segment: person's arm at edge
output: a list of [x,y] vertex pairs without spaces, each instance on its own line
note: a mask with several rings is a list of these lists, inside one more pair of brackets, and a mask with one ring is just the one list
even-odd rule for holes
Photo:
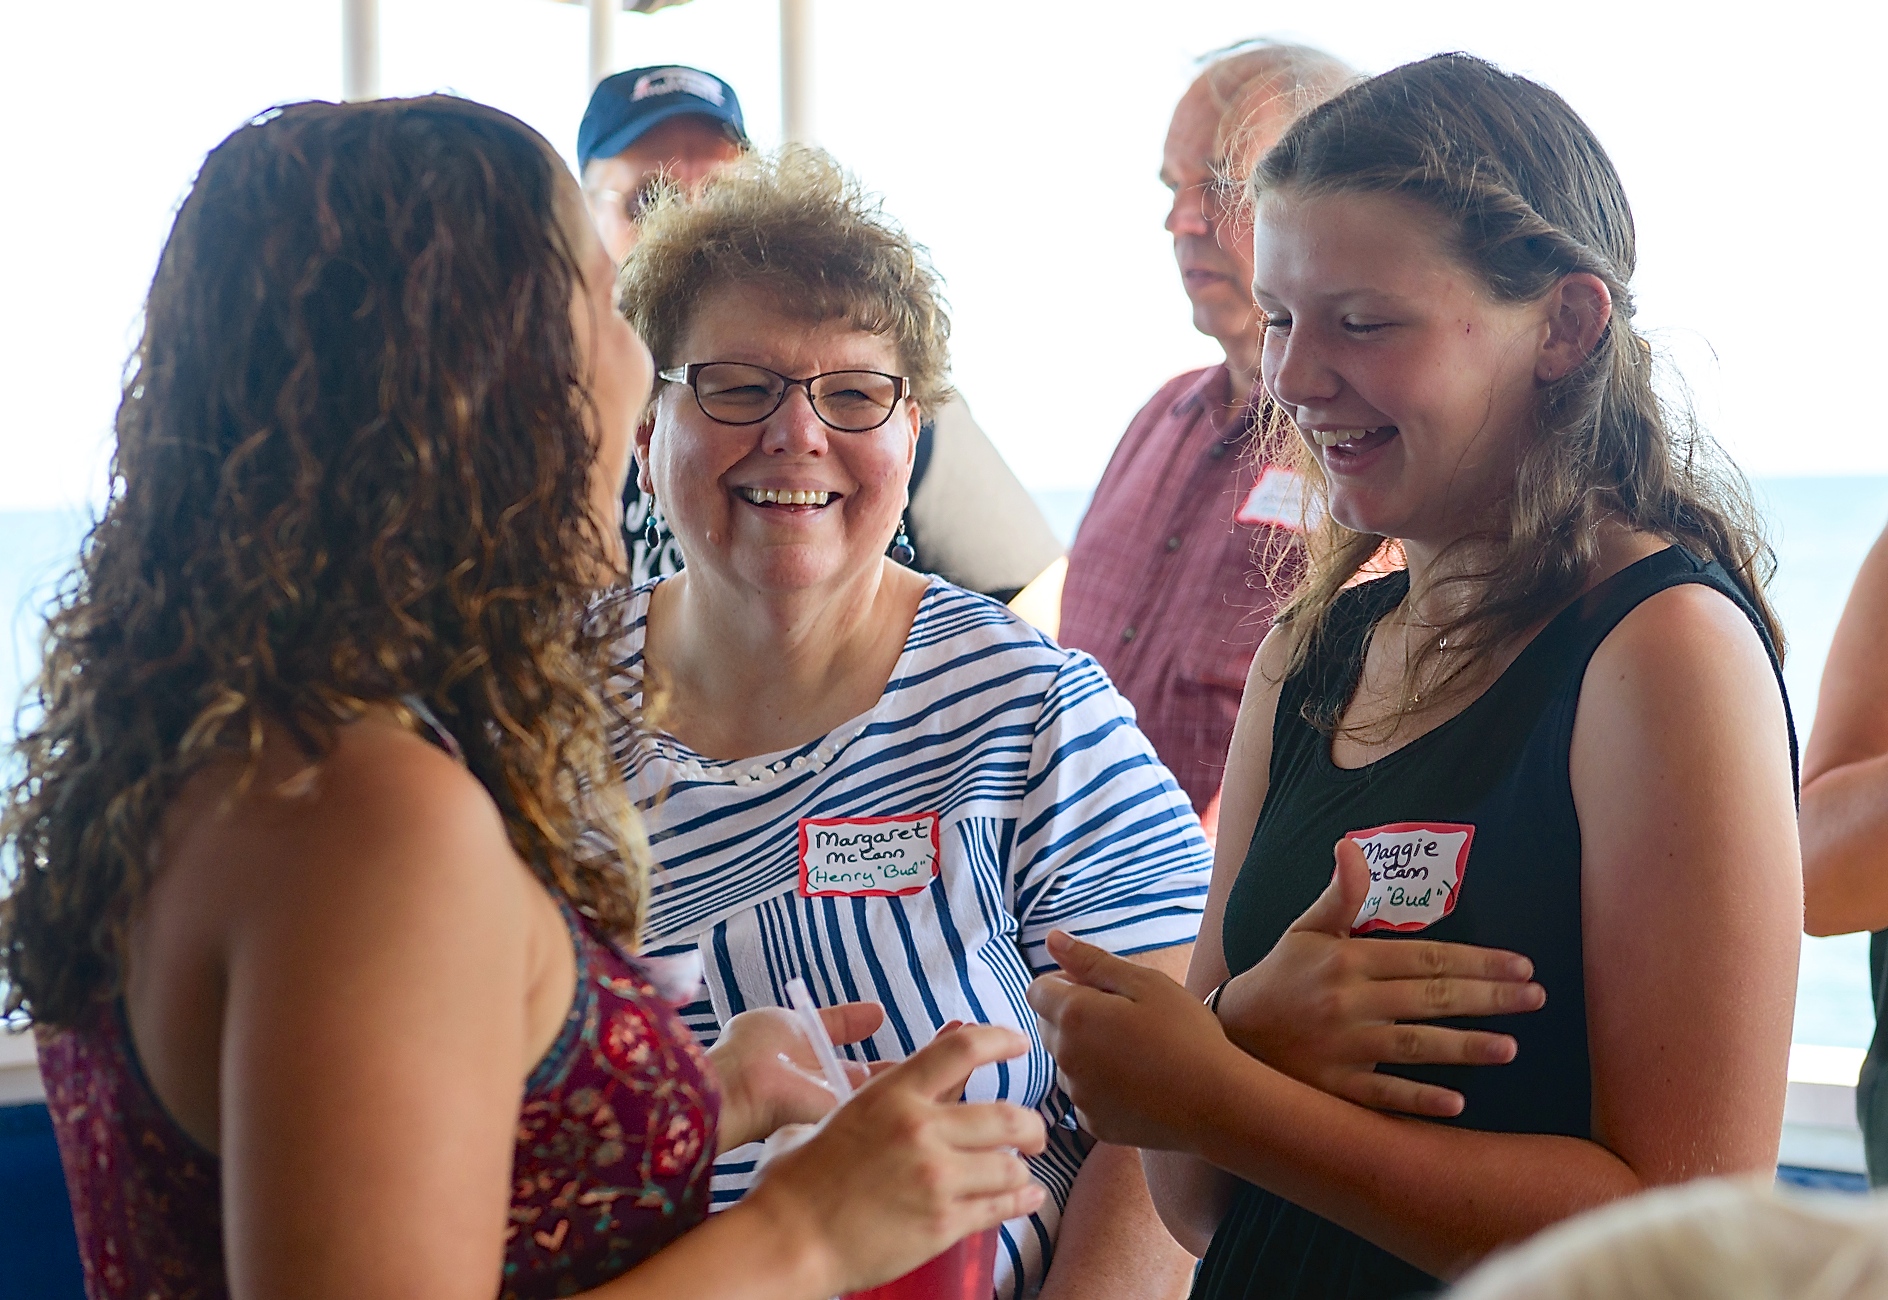
[[[1170,1236],[1151,1202],[1137,1149],[1098,1142],[1086,1156],[1063,1212],[1053,1261],[1040,1294],[1041,1300],[1084,1300],[1088,1297],[1119,1297],[1123,1300],[1177,1300],[1190,1287],[1194,1258]],[[1131,955],[1127,960],[1179,980],[1185,975],[1193,945],[1182,944]]]
[[1888,786],[1888,661],[1880,651],[1888,632],[1888,533],[1882,533],[1864,560],[1839,621],[1823,671],[1814,724],[1804,751],[1800,823],[1805,893],[1805,929],[1813,936],[1888,929]]
[[[1575,734],[1575,803],[1610,811],[1582,819],[1591,832],[1582,867],[1597,1131],[1610,1145],[1568,1137],[1480,1132],[1397,1118],[1339,1100],[1270,1069],[1216,1035],[1190,1028],[1185,1074],[1195,1085],[1177,1104],[1174,1145],[1345,1226],[1430,1273],[1452,1277],[1491,1251],[1586,1208],[1654,1186],[1706,1175],[1758,1171],[1773,1167],[1780,1128],[1794,974],[1795,864],[1782,710],[1768,661],[1743,614],[1716,593],[1681,587],[1651,598],[1623,622],[1590,665]],[[1149,1041],[1170,1076],[1182,1048]],[[1141,1023],[1151,1028],[1178,1020],[1177,1007]],[[1742,866],[1745,879],[1727,884],[1726,866]],[[1679,932],[1704,944],[1660,942]]]
[[[1190,992],[1203,999],[1229,976],[1222,943],[1226,899],[1239,872],[1266,797],[1276,710],[1289,653],[1288,633],[1275,627],[1265,636],[1249,670],[1221,787],[1212,877],[1201,926],[1184,982]],[[1143,1150],[1141,1157],[1151,1197],[1170,1234],[1195,1257],[1202,1257],[1229,1205],[1236,1180],[1208,1162],[1178,1152]]]

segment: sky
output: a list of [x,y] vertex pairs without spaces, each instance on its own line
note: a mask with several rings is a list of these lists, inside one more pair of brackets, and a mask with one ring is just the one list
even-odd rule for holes
[[[1782,8],[1643,0],[1556,4],[1356,0],[1340,5],[1119,0],[816,0],[815,133],[931,251],[950,298],[956,380],[986,430],[1032,489],[1076,489],[1093,483],[1131,415],[1171,374],[1217,360],[1215,345],[1193,332],[1162,224],[1167,198],[1155,175],[1168,116],[1203,54],[1249,35],[1308,40],[1371,72],[1442,50],[1466,49],[1552,85],[1586,117],[1619,166],[1639,221],[1638,319],[1687,386],[1705,424],[1751,474],[1888,474],[1888,431],[1866,394],[1883,368],[1873,307],[1888,299],[1888,263],[1877,252],[1883,199],[1882,6],[1811,0]],[[0,510],[76,506],[100,500],[118,384],[156,257],[201,156],[225,134],[271,104],[340,94],[340,0],[92,0],[84,5],[13,0],[0,39],[0,117],[8,184],[0,219],[8,304],[0,328]],[[515,112],[569,155],[587,94],[586,13],[556,0],[381,0],[383,94],[452,90]],[[696,0],[654,15],[619,19],[615,67],[682,61],[718,72],[737,86],[757,143],[780,139],[777,0]]]

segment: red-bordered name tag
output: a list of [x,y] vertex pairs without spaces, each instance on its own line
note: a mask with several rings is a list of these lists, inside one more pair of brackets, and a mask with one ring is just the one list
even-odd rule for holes
[[940,838],[938,813],[928,812],[898,816],[800,819],[799,824],[799,894],[804,897],[889,897],[921,893],[939,873]]
[[1403,822],[1350,832],[1347,837],[1360,845],[1370,869],[1370,890],[1351,928],[1354,936],[1378,930],[1403,932],[1423,929],[1453,912],[1462,886],[1475,827],[1471,824]]
[[1248,526],[1267,525],[1301,533],[1318,522],[1304,477],[1276,464],[1265,468],[1235,514],[1235,522]]

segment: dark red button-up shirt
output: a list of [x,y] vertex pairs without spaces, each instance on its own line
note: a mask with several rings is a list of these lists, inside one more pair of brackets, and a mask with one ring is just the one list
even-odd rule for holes
[[1071,549],[1062,598],[1059,635],[1063,644],[1093,653],[1137,711],[1139,724],[1198,812],[1205,812],[1219,788],[1247,671],[1282,596],[1269,587],[1259,555],[1275,524],[1237,522],[1264,468],[1255,459],[1251,437],[1253,407],[1229,408],[1230,374],[1224,365],[1180,375],[1165,385],[1132,421],[1104,472]]

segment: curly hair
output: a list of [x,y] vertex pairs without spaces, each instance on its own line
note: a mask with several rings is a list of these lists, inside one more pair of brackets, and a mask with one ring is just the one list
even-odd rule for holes
[[[1415,200],[1439,216],[1454,239],[1454,252],[1499,302],[1535,302],[1567,274],[1590,273],[1607,285],[1614,308],[1605,331],[1582,365],[1543,390],[1537,425],[1524,444],[1508,510],[1493,529],[1459,541],[1457,555],[1480,549],[1487,562],[1470,562],[1444,581],[1475,590],[1477,598],[1410,662],[1403,686],[1407,712],[1447,699],[1496,647],[1509,643],[1580,591],[1598,564],[1598,525],[1609,517],[1721,562],[1757,610],[1780,653],[1785,638],[1763,591],[1776,566],[1744,480],[1686,410],[1667,406],[1654,388],[1654,351],[1632,326],[1636,239],[1632,214],[1616,170],[1597,138],[1555,92],[1468,55],[1444,53],[1358,83],[1302,116],[1255,168],[1247,197],[1255,204],[1269,195],[1393,194]],[[1276,409],[1266,435],[1266,452],[1299,468],[1313,484],[1307,515],[1324,517],[1311,539],[1303,580],[1278,619],[1293,630],[1293,670],[1309,656],[1339,595],[1378,555],[1386,539],[1345,529],[1322,508],[1328,485],[1288,418]],[[1452,650],[1451,667],[1439,667],[1442,639]],[[1337,718],[1308,719],[1329,730]]]
[[603,621],[587,615],[607,544],[587,505],[594,446],[571,305],[580,279],[554,155],[537,133],[501,112],[451,97],[287,106],[240,128],[208,155],[163,247],[118,411],[111,494],[52,610],[19,753],[23,769],[0,803],[0,845],[14,856],[0,924],[8,1016],[65,1026],[121,987],[126,924],[152,881],[160,822],[183,782],[212,760],[234,757],[253,773],[268,723],[282,727],[313,761],[330,750],[336,728],[371,707],[417,697],[440,716],[499,809],[514,849],[549,888],[617,932],[633,932],[641,910],[647,851],[609,762],[602,705]]
[[776,152],[752,154],[713,175],[695,198],[669,185],[642,217],[640,237],[622,270],[618,286],[623,309],[662,369],[684,363],[679,353],[696,305],[709,293],[728,285],[754,286],[769,294],[782,310],[812,321],[843,319],[863,331],[892,339],[921,408],[934,411],[948,399],[948,319],[937,276],[923,247],[915,244],[853,177],[822,151],[790,145]]

